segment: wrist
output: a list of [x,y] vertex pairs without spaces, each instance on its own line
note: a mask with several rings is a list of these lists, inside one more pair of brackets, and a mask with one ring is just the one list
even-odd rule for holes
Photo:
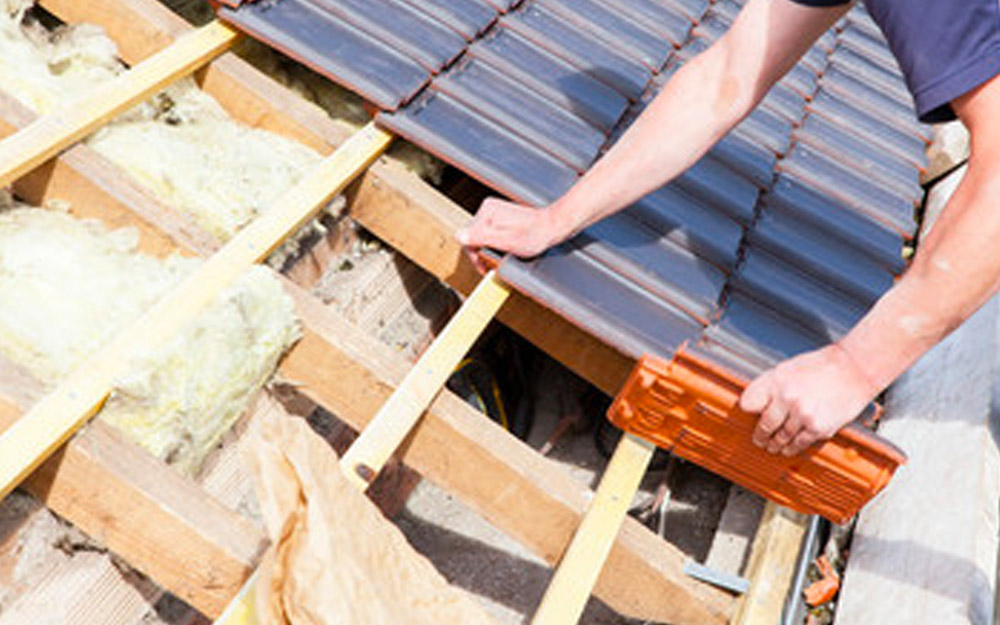
[[836,352],[841,366],[850,371],[851,377],[857,381],[859,385],[870,398],[874,398],[888,385],[888,381],[883,383],[884,376],[869,367],[874,361],[865,357],[864,353],[859,353],[855,346],[846,338],[833,343],[829,347]]
[[572,237],[586,226],[581,221],[571,210],[568,204],[560,199],[544,208],[545,214],[545,226],[550,244],[555,245]]

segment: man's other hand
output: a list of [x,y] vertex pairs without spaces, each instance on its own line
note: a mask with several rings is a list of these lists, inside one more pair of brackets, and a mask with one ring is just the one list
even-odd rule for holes
[[780,453],[787,456],[796,455],[814,443],[831,437],[842,427],[855,418],[876,395],[877,391],[842,346],[835,344],[792,358],[759,376],[745,390],[740,399],[740,409],[761,415],[753,437],[754,443],[772,453]]
[[483,248],[490,248],[525,258],[535,256],[567,238],[573,231],[561,224],[550,207],[534,208],[496,198],[489,198],[484,201],[472,222],[456,233],[457,241],[465,247],[477,268],[483,270],[477,253]]

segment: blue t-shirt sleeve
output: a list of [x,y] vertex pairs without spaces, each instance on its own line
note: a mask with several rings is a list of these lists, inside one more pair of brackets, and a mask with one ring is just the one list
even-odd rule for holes
[[[913,96],[918,116],[925,123],[947,121],[955,118],[950,102],[1000,74],[1000,2],[993,0],[865,0],[865,7],[882,30]],[[824,7],[850,4],[852,0],[790,0],[800,5]]]
[[867,0],[866,7],[885,35],[914,98],[918,115],[922,121],[930,123],[955,119],[949,102],[1000,74],[1000,4],[995,0]]

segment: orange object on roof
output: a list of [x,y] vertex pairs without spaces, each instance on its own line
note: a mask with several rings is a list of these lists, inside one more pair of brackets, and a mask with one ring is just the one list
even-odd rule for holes
[[857,424],[848,425],[830,439],[816,444],[794,457],[771,454],[753,444],[752,435],[759,416],[739,410],[738,401],[746,382],[719,367],[685,353],[682,347],[671,361],[648,355],[640,360],[609,410],[609,419],[620,428],[649,441],[780,504],[804,513],[818,514],[836,523],[845,523],[887,484],[897,467],[906,462],[906,457],[899,449]]
[[816,607],[831,601],[836,595],[840,588],[840,577],[828,559],[825,555],[820,555],[815,562],[818,571],[821,577],[804,589],[803,594],[805,600],[808,605],[812,607]]

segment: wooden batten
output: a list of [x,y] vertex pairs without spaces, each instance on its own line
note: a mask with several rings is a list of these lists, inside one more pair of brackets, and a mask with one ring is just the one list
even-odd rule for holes
[[769,502],[765,506],[762,518],[752,546],[747,568],[747,577],[752,581],[749,590],[740,600],[732,625],[773,625],[780,622],[793,579],[798,556],[807,530],[808,520],[806,516]]
[[[301,227],[387,148],[392,136],[369,124],[322,161],[268,210],[252,221],[189,276],[172,289],[154,306],[66,377],[60,384],[32,407],[27,415],[9,428],[0,439],[0,495],[5,495],[61,445],[98,410],[133,354],[155,348],[177,332],[254,263],[261,262],[287,238]],[[206,59],[199,51],[214,49],[226,34],[202,29],[159,54],[109,84],[119,84],[124,94],[119,101],[127,102],[133,77],[149,74],[148,82],[154,83],[158,76],[171,74],[166,60],[174,59],[178,65],[188,66],[193,58]],[[22,153],[5,148],[22,144],[21,138],[47,138],[57,144],[65,138],[62,134],[35,131],[60,127],[61,111],[38,119],[0,143],[0,172],[16,172],[42,154],[51,151],[43,144]],[[106,115],[101,99],[114,88],[96,90],[91,98],[82,98],[78,104],[85,111],[94,103],[94,115]],[[79,116],[67,128],[86,127],[90,122]]]
[[484,331],[510,293],[491,271],[449,321],[447,325],[420,357],[368,425],[343,456],[342,461],[348,480],[364,491],[372,482],[416,425],[430,403],[446,384],[448,379]]
[[[439,394],[401,451],[402,460],[426,478],[437,483],[551,564],[556,563],[564,552],[592,496],[590,489],[573,479],[559,465],[543,457],[446,390]],[[307,329],[305,338],[284,359],[280,372],[301,391],[359,431],[364,429],[410,369],[410,364],[394,353],[392,349],[361,333],[289,281],[285,287],[296,302],[297,311]],[[725,622],[732,607],[731,596],[685,576],[681,552],[630,517],[623,525],[596,586],[595,594],[622,614],[659,622],[708,624]]]
[[561,559],[533,620],[533,625],[558,625],[578,622],[633,499],[656,449],[654,445],[626,433],[621,439],[602,477],[592,501],[564,555]]

